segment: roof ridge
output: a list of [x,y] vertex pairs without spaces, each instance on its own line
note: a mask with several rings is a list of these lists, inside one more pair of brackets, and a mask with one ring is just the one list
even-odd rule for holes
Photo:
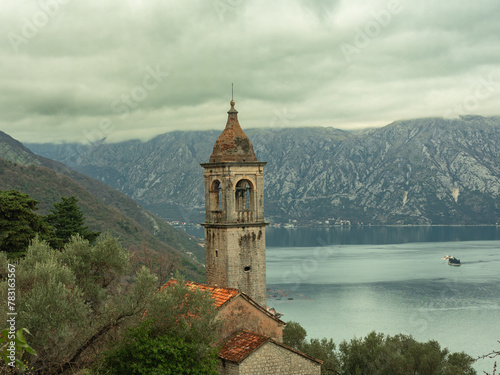
[[[219,357],[225,360],[236,363],[240,363],[252,353],[263,345],[271,340],[269,336],[262,335],[248,330],[240,329],[232,334],[226,341],[224,345],[219,350]],[[239,349],[235,348],[237,344],[245,344]],[[252,336],[258,340],[250,341]],[[241,343],[236,342],[238,339],[245,342]],[[230,352],[230,348],[234,349]]]
[[[236,363],[240,363],[244,360],[259,348],[269,341],[277,345],[293,352],[319,364],[323,364],[323,361],[294,348],[282,343],[271,337],[254,332],[243,329],[237,331],[227,339],[225,343],[219,351],[219,357],[226,360]],[[229,344],[233,341],[232,345],[240,344],[245,345],[239,350],[236,349],[229,353],[230,347],[226,348]],[[253,342],[245,342],[241,343],[235,342],[241,334],[245,334],[245,337],[239,337],[243,341],[248,341],[253,337],[258,339]]]
[[270,337],[269,339],[274,343],[282,347],[292,351],[302,356],[321,364],[323,364],[324,361],[316,358],[301,351],[285,344],[278,341]]

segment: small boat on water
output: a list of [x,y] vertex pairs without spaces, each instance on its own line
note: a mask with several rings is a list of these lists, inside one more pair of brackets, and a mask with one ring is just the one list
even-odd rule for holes
[[460,266],[461,264],[460,259],[458,259],[450,255],[446,255],[441,259],[449,261],[448,262],[448,265],[453,266]]

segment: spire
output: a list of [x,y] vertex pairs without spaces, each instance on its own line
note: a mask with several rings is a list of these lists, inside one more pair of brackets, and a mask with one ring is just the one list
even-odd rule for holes
[[228,119],[224,130],[215,143],[212,154],[210,158],[210,162],[234,162],[257,161],[252,145],[249,139],[243,131],[239,123],[237,116],[238,112],[235,108],[235,103],[232,99],[230,103],[231,107],[228,113]]

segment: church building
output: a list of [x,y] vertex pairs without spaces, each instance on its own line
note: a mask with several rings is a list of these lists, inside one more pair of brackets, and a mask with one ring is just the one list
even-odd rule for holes
[[[219,358],[218,371],[220,375],[320,375],[322,361],[283,344],[283,328],[285,323],[267,308],[265,236],[264,202],[263,179],[265,162],[258,161],[250,141],[239,124],[235,103],[232,99],[226,127],[216,141],[208,163],[201,164],[204,170],[206,212],[204,225],[205,231],[206,273],[206,284],[187,282],[187,287],[210,291],[223,326],[218,335]],[[169,280],[163,287],[171,286],[176,280]]]
[[[231,100],[226,127],[216,141],[208,163],[201,164],[204,170],[206,213],[204,226],[205,230],[206,280],[214,295],[217,289],[220,294],[220,288],[226,291],[237,290],[245,304],[238,305],[236,298],[228,300],[226,309],[232,313],[222,316],[226,328],[223,336],[224,344],[219,352],[219,373],[224,375],[241,374],[291,374],[304,375],[321,374],[321,361],[282,344],[282,327],[284,323],[272,314],[268,317],[262,312],[267,312],[265,232],[266,224],[264,217],[264,167],[266,162],[258,161],[251,142],[240,126],[234,100]],[[228,333],[234,330],[229,338]]]

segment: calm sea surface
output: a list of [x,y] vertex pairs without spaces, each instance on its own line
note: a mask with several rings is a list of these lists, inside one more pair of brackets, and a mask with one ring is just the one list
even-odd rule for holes
[[[419,341],[435,340],[452,351],[464,351],[475,357],[500,349],[500,283],[500,227],[355,227],[351,228],[309,228],[289,229],[267,228],[267,285],[270,290],[268,304],[284,314],[283,321],[297,321],[308,331],[308,337],[331,338],[336,342],[364,336],[373,330],[392,335],[399,333],[410,334]],[[474,365],[479,374],[483,370],[492,372],[494,360],[481,360]],[[462,260],[462,267],[452,267],[440,258],[448,253]]]

